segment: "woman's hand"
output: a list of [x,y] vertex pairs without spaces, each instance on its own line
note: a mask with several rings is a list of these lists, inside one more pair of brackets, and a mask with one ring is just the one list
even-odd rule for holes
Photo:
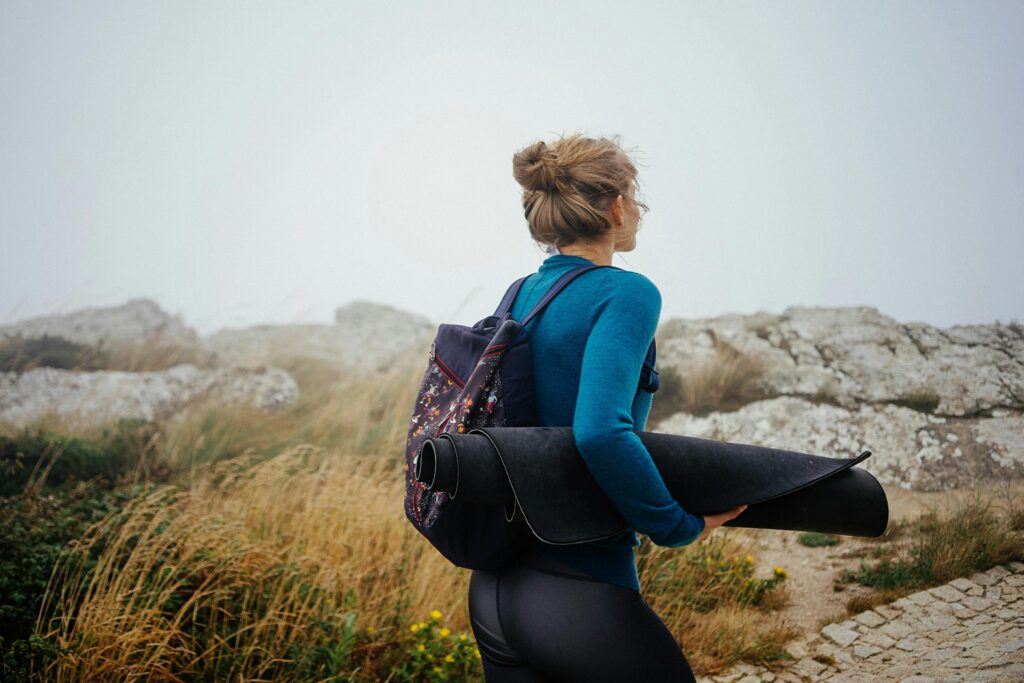
[[703,531],[696,540],[698,542],[702,541],[708,537],[713,530],[721,526],[728,521],[737,517],[747,508],[747,505],[742,505],[718,514],[704,516],[705,523],[705,527]]

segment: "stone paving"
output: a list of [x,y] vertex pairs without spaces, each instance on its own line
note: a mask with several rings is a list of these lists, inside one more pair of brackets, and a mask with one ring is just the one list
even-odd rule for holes
[[928,683],[953,682],[979,682],[1021,683],[1024,677],[1024,564],[1013,563],[904,597],[888,605],[865,611],[843,622],[831,624],[791,644],[788,650],[798,659],[793,665],[774,671],[743,664],[710,678],[700,679],[702,683],[793,683],[800,681]]

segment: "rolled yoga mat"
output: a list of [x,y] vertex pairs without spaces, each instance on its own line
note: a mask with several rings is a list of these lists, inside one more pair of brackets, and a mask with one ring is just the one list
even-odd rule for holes
[[[653,432],[637,432],[672,495],[688,513],[707,515],[745,504],[749,507],[727,526],[803,531],[860,536],[880,536],[888,523],[888,503],[883,489],[871,474],[854,466],[870,456],[870,450],[850,459],[831,458],[792,451]],[[537,538],[550,544],[574,544],[609,538],[630,527],[591,475],[576,447],[570,427],[506,427],[474,429],[465,434],[442,434],[423,443],[415,461],[415,477],[429,488],[468,502],[501,505],[521,515]]]

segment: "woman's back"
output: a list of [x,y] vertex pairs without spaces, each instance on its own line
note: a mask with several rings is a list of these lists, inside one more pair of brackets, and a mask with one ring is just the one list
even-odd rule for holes
[[[657,325],[661,304],[660,294],[652,282],[638,273],[605,267],[581,275],[562,291],[527,328],[533,356],[535,392],[540,426],[572,426],[577,445],[592,474],[634,528],[655,537],[666,546],[691,541],[702,529],[701,519],[686,514],[671,497],[640,440],[632,431],[643,431],[654,395],[638,388],[642,362]],[[632,549],[639,543],[633,530],[600,542],[568,546],[553,546],[536,541],[536,551],[577,573],[632,589],[639,589]],[[546,259],[538,270],[525,281],[511,308],[511,317],[522,320],[558,277],[574,267],[592,262],[580,256],[556,254]]]

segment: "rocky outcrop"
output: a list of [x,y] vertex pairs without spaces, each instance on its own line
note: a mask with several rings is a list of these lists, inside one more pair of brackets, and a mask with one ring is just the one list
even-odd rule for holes
[[874,454],[863,465],[883,482],[920,490],[939,490],[1024,474],[1024,330],[1018,324],[971,325],[940,329],[921,323],[901,324],[869,307],[841,308],[790,308],[779,315],[761,314],[692,320],[670,320],[658,329],[659,368],[675,367],[684,377],[688,366],[715,361],[716,348],[724,343],[749,356],[763,360],[764,370],[756,381],[765,398],[730,412],[714,412],[704,417],[678,413],[650,428],[659,431],[780,448],[836,457],[849,457],[867,449]]
[[768,366],[759,383],[769,396],[796,396],[830,401],[851,409],[862,403],[925,405],[936,415],[955,416],[984,415],[995,409],[1024,410],[1024,328],[1016,324],[964,325],[941,329],[919,322],[902,324],[870,307],[828,308],[790,307],[780,315],[761,313],[747,316],[733,315],[694,320],[673,319],[660,326],[658,334],[659,363],[684,368],[690,363],[714,357],[714,339],[718,338],[743,353],[763,359]]
[[21,426],[52,412],[65,420],[81,423],[94,423],[124,417],[158,420],[172,418],[195,401],[206,400],[224,404],[247,404],[266,411],[275,411],[298,399],[298,388],[293,378],[283,370],[263,367],[202,370],[186,363],[165,371],[136,373],[115,371],[80,372],[40,367],[23,373],[0,373],[0,420]]
[[334,324],[260,325],[246,328],[222,330],[201,340],[205,351],[213,353],[221,364],[247,364],[270,363],[285,356],[314,358],[344,369],[374,371],[385,368],[407,353],[426,349],[437,327],[424,317],[410,314],[389,306],[362,301],[357,301],[336,310]]
[[195,331],[184,324],[180,317],[167,314],[154,300],[141,298],[131,300],[121,305],[109,307],[86,308],[68,314],[37,317],[0,327],[0,339],[18,337],[26,339],[41,337],[45,335],[60,337],[81,344],[100,346],[111,343],[136,342],[159,338],[162,342],[190,346],[195,345],[198,340]]
[[780,397],[754,402],[734,412],[718,412],[702,417],[679,413],[657,424],[655,431],[784,449],[833,457],[852,457],[867,449],[873,454],[861,465],[885,483],[916,490],[942,490],[1005,477],[1020,477],[1024,472],[1024,419],[1021,415],[998,412],[996,416],[984,418],[956,418],[931,415],[908,408],[889,404],[862,404],[852,409],[790,397]]

